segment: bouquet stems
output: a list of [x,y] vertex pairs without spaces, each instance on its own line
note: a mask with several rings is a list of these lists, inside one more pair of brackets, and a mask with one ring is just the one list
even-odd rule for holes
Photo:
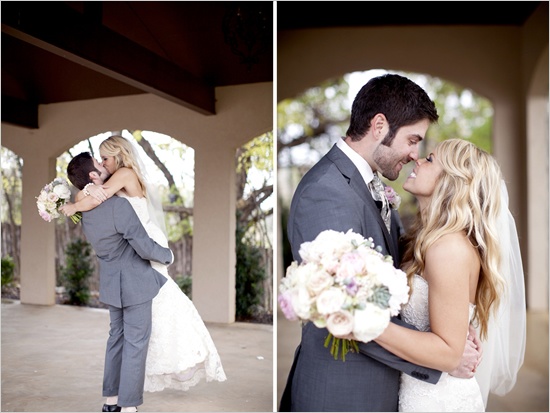
[[74,224],[78,224],[82,218],[82,216],[81,212],[78,212],[73,215],[70,216],[71,219]]
[[344,339],[334,337],[330,332],[324,342],[325,349],[330,346],[330,351],[335,360],[338,360],[339,355],[341,355],[341,359],[345,362],[345,357],[348,352],[352,352],[359,353],[358,343],[354,340]]

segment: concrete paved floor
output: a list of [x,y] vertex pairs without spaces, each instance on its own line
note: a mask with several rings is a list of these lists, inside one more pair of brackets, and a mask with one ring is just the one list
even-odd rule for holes
[[[523,365],[518,374],[518,378],[515,386],[510,393],[504,396],[489,395],[487,412],[549,412],[549,334],[548,313],[528,313],[527,324],[527,340],[525,360]],[[279,310],[276,321],[277,333],[277,401],[280,400],[292,362],[295,349],[299,342],[301,334],[300,323],[287,321]]]
[[[99,412],[102,404],[101,387],[105,343],[108,331],[108,312],[104,310],[66,306],[45,307],[28,305],[2,300],[2,338],[1,345],[2,375],[1,404],[2,412]],[[243,323],[207,325],[220,354],[228,380],[224,382],[200,383],[186,392],[166,391],[155,393],[145,393],[141,412],[272,412],[276,410],[300,335],[299,324],[288,322],[279,312],[276,316],[277,340],[277,378],[273,383],[273,326]],[[548,313],[529,313],[527,329],[528,334],[526,358],[515,387],[506,397],[490,396],[487,411],[500,412],[514,411],[549,412],[548,349]]]
[[[1,380],[1,412],[100,412],[104,399],[101,394],[105,343],[108,335],[109,321],[108,311],[104,310],[61,305],[51,306],[22,305],[19,301],[3,300],[1,307],[1,359],[2,363]],[[224,382],[202,382],[186,392],[168,390],[144,394],[144,404],[137,409],[141,412],[272,412],[274,407],[273,360],[273,325],[240,323],[228,324],[206,324],[219,352],[228,380]]]

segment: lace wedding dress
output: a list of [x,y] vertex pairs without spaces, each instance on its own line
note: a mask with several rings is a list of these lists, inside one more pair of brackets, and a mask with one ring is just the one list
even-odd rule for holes
[[[152,307],[152,330],[148,350],[144,390],[148,392],[160,391],[166,389],[187,390],[205,378],[206,382],[214,381],[226,381],[226,376],[218,352],[205,325],[191,300],[184,294],[176,283],[168,274],[166,266],[156,262],[151,262],[152,267],[166,277],[167,281],[153,300]],[[164,234],[149,218],[148,208],[146,199],[141,197],[130,197],[120,194],[129,201],[150,237],[161,245],[167,247],[167,241]]]
[[[420,381],[402,372],[399,396],[399,411],[432,412],[479,412],[485,410],[481,392],[477,382],[475,378],[467,379],[456,378],[444,372],[436,385]],[[402,318],[422,331],[430,331],[428,303],[428,284],[425,279],[420,276],[416,275],[413,282],[413,292],[409,301],[402,312]],[[476,306],[470,303],[470,321]]]

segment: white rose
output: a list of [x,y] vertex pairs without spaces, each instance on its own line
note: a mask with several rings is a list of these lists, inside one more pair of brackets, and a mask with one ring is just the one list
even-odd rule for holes
[[44,205],[47,211],[52,211],[56,210],[57,204],[56,206],[56,201],[52,201],[48,200],[48,201],[44,203]]
[[340,310],[345,301],[346,297],[344,292],[337,288],[332,287],[322,292],[318,297],[316,301],[317,311],[321,314],[325,314],[325,315],[334,313]]
[[280,288],[281,292],[283,292],[289,289],[297,284],[298,272],[299,267],[297,262],[293,261],[289,267],[287,268],[285,276],[281,280]]
[[354,319],[353,333],[356,339],[363,342],[368,342],[379,336],[385,329],[388,325],[390,320],[390,313],[389,309],[382,309],[376,305],[371,303],[366,303],[365,309],[361,310],[356,310],[354,314],[355,320]]
[[389,301],[389,306],[391,315],[394,316],[398,314],[402,305],[407,303],[409,298],[409,286],[408,286],[406,273],[401,270],[394,268],[392,264],[387,263],[387,270],[378,274],[378,278],[381,283],[388,287],[391,297]]
[[333,283],[333,278],[325,271],[321,269],[311,273],[306,283],[306,286],[311,295],[316,296],[320,294],[324,290],[331,286]]
[[51,192],[47,194],[47,202],[51,203],[55,203],[59,198],[59,197],[55,192]]
[[383,256],[371,250],[362,254],[365,261],[365,267],[368,274],[377,274],[386,273],[391,270],[387,266],[388,263],[383,260]]
[[344,253],[351,250],[353,247],[348,237],[342,232],[331,230],[325,230],[320,232],[314,240],[310,242],[306,242],[301,245],[299,253],[303,260],[307,262],[319,262],[328,270],[333,267],[334,260],[336,260]]
[[53,188],[53,192],[60,198],[64,199],[68,199],[70,196],[70,191],[65,185],[59,184],[61,185],[57,185]]
[[294,288],[288,292],[292,306],[296,315],[300,318],[304,320],[308,320],[311,315],[311,303],[312,301],[306,289],[300,288]]
[[328,316],[326,326],[327,330],[335,337],[341,337],[349,335],[352,332],[354,323],[353,319],[353,315],[348,311],[342,310]]

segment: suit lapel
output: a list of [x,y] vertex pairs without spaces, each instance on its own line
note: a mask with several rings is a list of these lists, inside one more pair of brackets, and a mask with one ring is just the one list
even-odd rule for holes
[[[379,210],[362,176],[357,168],[353,163],[335,144],[327,154],[327,157],[332,161],[349,183],[350,186],[365,203],[369,209],[373,211],[377,221],[381,229],[390,255],[396,260],[398,257],[397,245],[392,236],[388,231],[386,226],[382,218]],[[392,210],[392,224],[394,219]]]

